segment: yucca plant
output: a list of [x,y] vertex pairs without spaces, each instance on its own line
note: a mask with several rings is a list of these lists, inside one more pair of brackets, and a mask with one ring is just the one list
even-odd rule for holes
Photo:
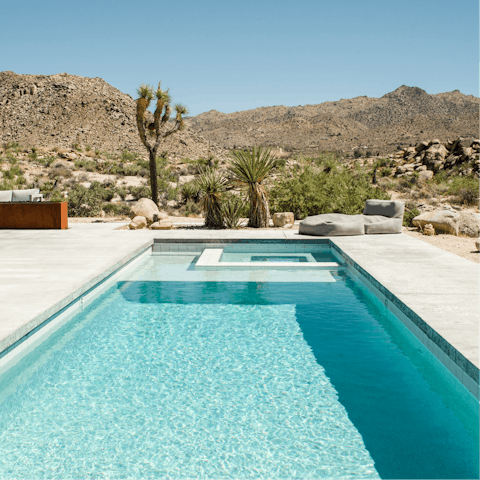
[[268,228],[270,216],[269,211],[268,194],[261,182],[268,176],[272,169],[276,166],[276,162],[271,150],[258,147],[253,147],[251,151],[236,151],[232,152],[232,160],[229,169],[231,182],[235,185],[247,187],[250,204],[249,221],[248,226],[256,228]]
[[[138,89],[137,110],[136,114],[137,126],[141,140],[149,154],[149,164],[152,199],[158,206],[157,164],[156,163],[157,151],[162,140],[174,133],[184,128],[184,123],[183,116],[189,112],[186,107],[178,103],[174,105],[176,113],[174,126],[169,127],[169,121],[172,110],[170,105],[171,98],[168,92],[161,89],[160,81],[156,90],[150,85],[142,84]],[[146,112],[150,104],[154,97],[156,98],[156,108],[154,114],[154,121],[152,122],[146,117]],[[147,139],[147,131],[155,138],[155,142],[151,144]]]
[[182,185],[181,192],[182,200],[186,203],[190,200],[196,202],[194,203],[198,202],[200,191],[200,189],[196,182],[189,182]]
[[201,192],[201,199],[205,216],[205,225],[209,228],[223,228],[223,220],[221,208],[221,195],[225,192],[228,181],[219,171],[210,167],[206,167],[201,173],[197,181],[198,186]]
[[239,228],[241,215],[244,203],[240,197],[231,195],[232,196],[223,200],[221,204],[221,211],[224,227],[231,229],[235,229]]

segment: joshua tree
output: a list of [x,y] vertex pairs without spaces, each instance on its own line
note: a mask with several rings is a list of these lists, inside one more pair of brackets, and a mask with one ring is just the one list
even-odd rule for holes
[[[156,161],[157,151],[162,141],[170,135],[184,128],[184,121],[182,116],[188,113],[187,108],[181,104],[175,104],[174,107],[176,114],[174,125],[169,127],[169,121],[172,109],[170,105],[171,99],[168,90],[162,91],[160,81],[155,92],[152,86],[142,84],[137,91],[138,96],[136,117],[137,121],[137,126],[141,140],[149,154],[150,179],[151,187],[152,199],[158,206],[158,197],[157,174]],[[146,111],[154,97],[157,101],[152,123],[145,115]],[[153,137],[154,143],[148,142],[146,130]]]
[[250,204],[249,222],[248,226],[258,228],[264,228],[268,227],[270,217],[268,201],[268,194],[261,183],[277,164],[269,148],[264,150],[260,147],[253,147],[252,151],[236,151],[232,152],[232,161],[229,169],[232,183],[247,187]]
[[228,182],[219,171],[212,167],[206,167],[201,173],[197,181],[197,184],[201,191],[201,197],[205,214],[205,226],[212,228],[223,228],[223,218],[221,206],[221,195],[225,192]]

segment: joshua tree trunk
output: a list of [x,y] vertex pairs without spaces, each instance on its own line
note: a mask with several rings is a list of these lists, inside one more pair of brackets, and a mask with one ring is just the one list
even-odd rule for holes
[[158,184],[157,179],[156,156],[156,151],[153,147],[149,151],[149,159],[150,181],[152,199],[158,207]]

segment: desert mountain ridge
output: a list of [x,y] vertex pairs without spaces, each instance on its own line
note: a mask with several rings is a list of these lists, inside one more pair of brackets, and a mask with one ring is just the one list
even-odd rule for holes
[[[136,101],[129,95],[123,93],[100,78],[91,78],[72,75],[65,73],[50,75],[23,75],[8,71],[0,72],[0,143],[17,142],[24,146],[47,146],[70,147],[74,144],[87,145],[92,149],[117,153],[125,150],[143,153],[147,152],[139,139],[136,123]],[[222,148],[187,129],[169,136],[160,146],[159,153],[168,151],[169,157],[194,159],[213,156],[224,159],[226,152]]]
[[443,141],[456,137],[478,137],[479,107],[479,98],[472,95],[464,95],[459,90],[431,95],[420,88],[402,85],[394,91],[377,98],[363,96],[318,104],[293,107],[281,106],[265,107],[227,114],[213,110],[190,118],[188,122],[191,129],[226,148],[241,148],[259,145],[284,148],[288,151],[336,150],[346,152],[353,149],[361,148],[375,152],[386,153],[433,138]]
[[[359,149],[372,154],[387,153],[434,138],[443,142],[458,137],[478,137],[479,98],[456,91],[430,95],[420,88],[403,86],[379,98],[359,97],[296,107],[279,106],[259,108],[227,114],[213,110],[187,119],[187,130],[171,135],[160,148],[173,158],[227,157],[228,149],[250,147],[254,145],[281,147],[288,152],[338,151],[344,153]],[[123,93],[100,78],[81,77],[64,73],[52,75],[21,75],[10,71],[0,72],[0,143],[17,142],[26,146],[49,146],[70,147],[74,144],[88,145],[93,149],[114,152],[128,151],[144,152],[136,127],[135,116],[136,102],[130,95]]]

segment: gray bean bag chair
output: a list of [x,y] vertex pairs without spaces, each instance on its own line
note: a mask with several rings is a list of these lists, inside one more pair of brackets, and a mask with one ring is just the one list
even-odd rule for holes
[[402,227],[404,208],[404,202],[379,200],[367,200],[364,209],[363,214],[356,215],[334,214],[325,214],[309,217],[300,222],[299,229],[300,234],[320,236],[345,236],[369,234],[402,233]]

